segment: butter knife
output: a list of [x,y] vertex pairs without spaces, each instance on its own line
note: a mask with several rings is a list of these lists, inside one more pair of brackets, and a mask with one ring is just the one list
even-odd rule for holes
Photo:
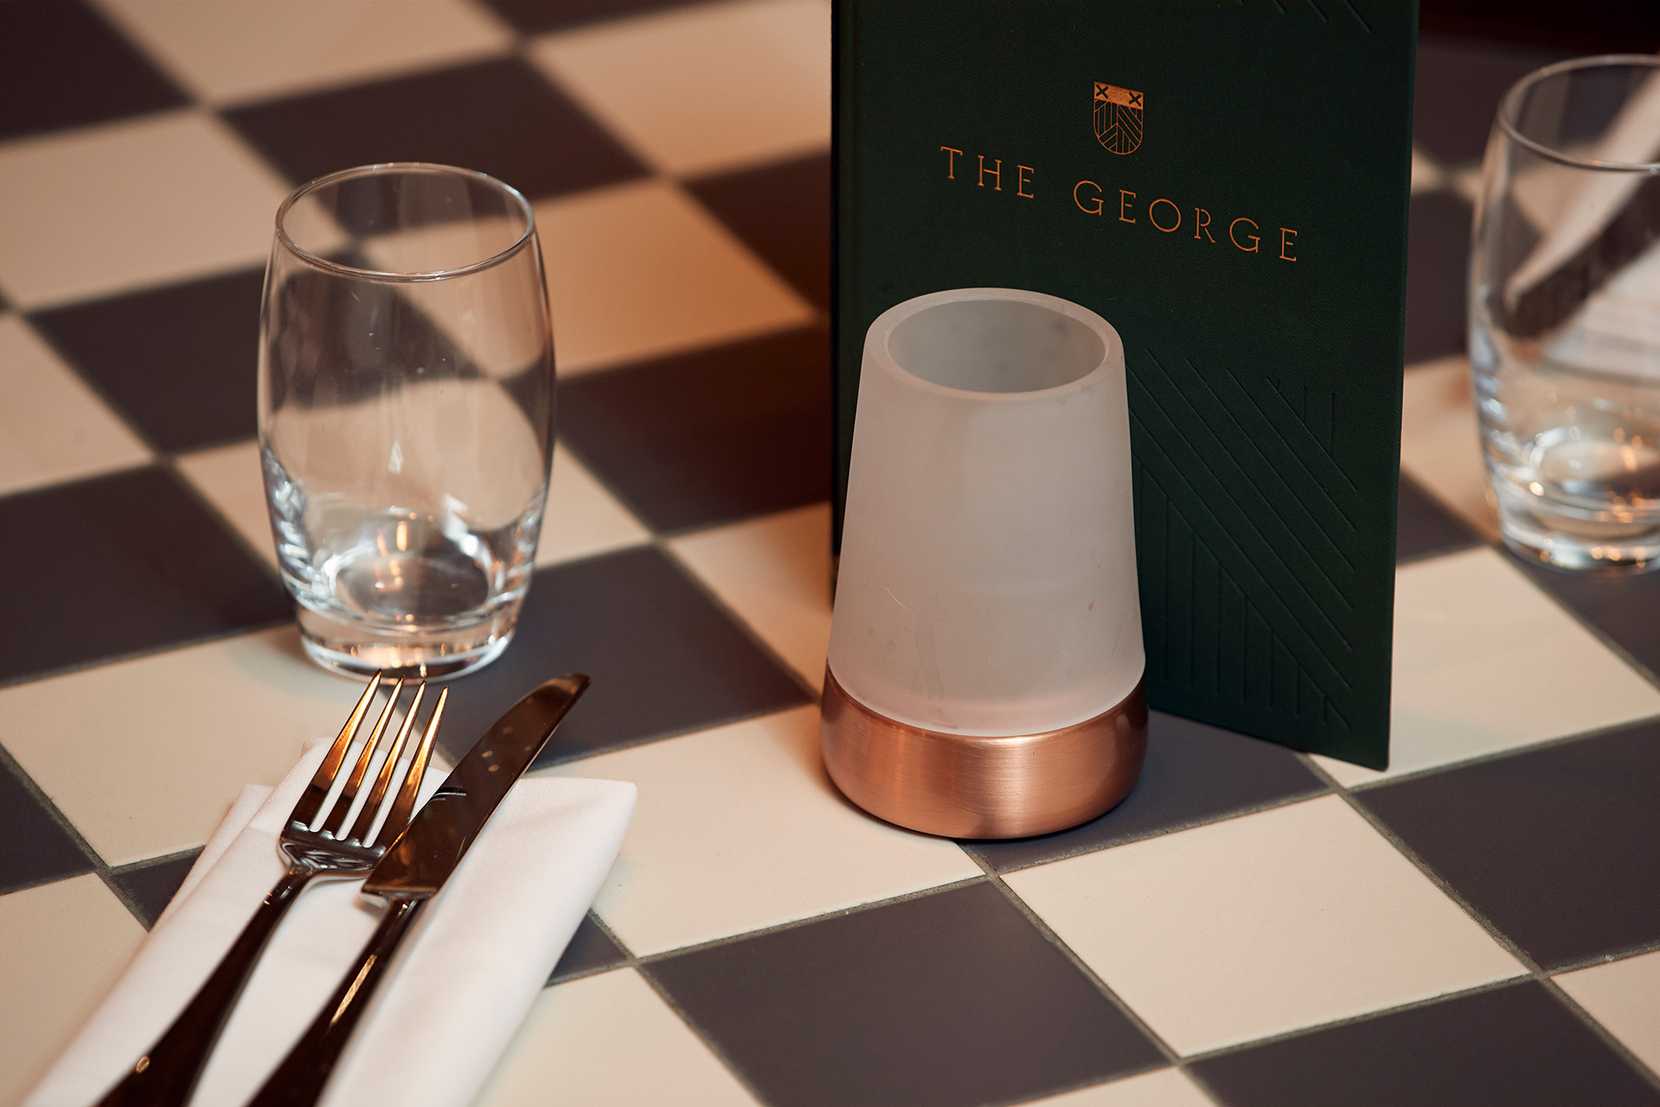
[[361,891],[388,900],[389,908],[375,932],[322,1010],[253,1098],[247,1107],[284,1107],[313,1104],[320,1098],[335,1064],[404,935],[422,907],[451,875],[505,795],[544,747],[561,721],[587,688],[589,677],[570,673],[542,684],[507,712],[480,738],[370,873]]

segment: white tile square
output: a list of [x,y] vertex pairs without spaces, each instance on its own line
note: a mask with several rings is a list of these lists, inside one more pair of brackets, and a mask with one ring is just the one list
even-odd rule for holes
[[1560,975],[1554,978],[1561,987],[1651,1070],[1660,1073],[1660,950]]
[[824,674],[831,615],[830,547],[829,542],[830,512],[828,504],[817,504],[672,540],[671,551],[812,686],[818,687]]
[[246,783],[275,784],[311,742],[334,737],[361,689],[354,682],[326,673],[303,656],[295,629],[284,627],[188,647],[0,690],[0,741],[107,862],[116,866],[202,844]]
[[1541,592],[1499,552],[1485,547],[1411,564],[1397,572],[1392,682],[1390,769],[1386,774],[1322,757],[1315,759],[1342,784],[1355,785],[1612,725],[1660,713],[1660,692]]
[[18,316],[0,317],[0,380],[14,401],[0,407],[0,494],[74,479],[146,462],[151,455],[141,441]]
[[1193,1081],[1178,1069],[1166,1068],[1031,1102],[1025,1107],[1212,1107],[1212,1101]]
[[94,1011],[144,937],[144,929],[96,875],[88,874],[0,897],[0,932],[6,947],[0,962],[0,996],[6,996],[9,1008],[0,1037],[0,1103],[17,1103],[44,1073],[87,1017]]
[[1465,357],[1458,355],[1416,366],[1406,371],[1403,390],[1402,469],[1487,538],[1498,539],[1497,517],[1491,498],[1477,430],[1469,363]]
[[556,445],[546,514],[542,526],[536,558],[537,566],[547,566],[647,542],[651,534],[601,484],[579,460],[564,447]]
[[200,99],[222,103],[293,92],[327,83],[350,83],[420,67],[448,64],[507,49],[512,45],[512,34],[482,6],[451,0],[332,0],[325,4],[272,4],[262,0],[100,0],[102,7],[132,37]]
[[1522,972],[1519,964],[1339,797],[1330,796],[1028,869],[1006,877],[1009,884],[1089,967],[1179,1053],[1188,1055],[1506,978]]
[[647,161],[667,173],[690,174],[792,156],[829,145],[831,8],[819,0],[745,0],[717,6],[705,5],[546,36],[532,45],[531,57]]
[[562,375],[797,325],[813,319],[813,309],[716,220],[669,181],[645,181],[543,202],[535,208],[548,275],[557,362]]
[[259,444],[254,439],[180,456],[175,463],[180,473],[223,517],[254,553],[275,568],[276,564],[275,545],[264,495]]
[[138,283],[157,283],[260,262],[269,249],[275,210],[288,191],[286,184],[249,151],[224,123],[205,113],[180,110],[47,135],[0,146],[0,181],[4,182],[6,203],[0,206],[0,286],[23,308],[112,292]]
[[867,817],[842,798],[825,775],[820,759],[817,708],[806,707],[559,766],[558,775],[629,780],[639,788],[639,803],[620,856],[594,906],[607,925],[637,954],[648,955],[976,876],[981,871],[955,843],[908,832]]
[[625,968],[558,985],[543,991],[491,1079],[475,1102],[475,1107],[543,1107],[550,1102],[621,1107],[649,1104],[673,1104],[691,1107],[756,1103],[740,1083],[634,970]]

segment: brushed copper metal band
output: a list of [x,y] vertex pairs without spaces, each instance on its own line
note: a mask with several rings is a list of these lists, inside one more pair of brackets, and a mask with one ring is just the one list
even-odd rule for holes
[[850,696],[828,669],[824,680],[821,726],[823,756],[830,777],[850,801],[884,820],[929,834],[970,838],[1010,838],[1053,832],[1083,823],[1111,809],[1129,793],[1138,778],[1145,755],[1148,714],[1142,681],[1124,700],[1099,716],[1062,729],[1010,737],[976,737],[921,729],[881,716]]

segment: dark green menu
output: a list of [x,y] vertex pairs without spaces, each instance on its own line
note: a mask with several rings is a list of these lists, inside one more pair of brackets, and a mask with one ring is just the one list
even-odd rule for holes
[[1016,286],[1066,297],[1102,314],[1123,336],[1128,364],[1137,550],[1150,696],[1153,707],[1377,768],[1387,760],[1413,58],[1417,16],[1414,0],[975,0],[838,0],[835,19],[835,342],[838,526],[848,464],[863,336],[875,316],[897,302],[938,288]]

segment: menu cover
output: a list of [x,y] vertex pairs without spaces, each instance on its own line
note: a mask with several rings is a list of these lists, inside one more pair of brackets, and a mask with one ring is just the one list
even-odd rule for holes
[[901,300],[943,288],[1002,285],[1070,298],[1104,316],[1123,336],[1128,366],[1138,570],[1152,707],[1375,768],[1387,765],[1411,112],[1416,0],[943,0],[937,3],[837,0],[834,67],[836,498],[837,536],[849,462],[863,337],[874,317]]

